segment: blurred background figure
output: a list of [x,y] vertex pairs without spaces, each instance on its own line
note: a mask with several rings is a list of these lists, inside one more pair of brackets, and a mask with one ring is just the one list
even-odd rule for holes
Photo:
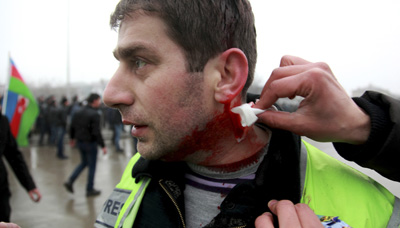
[[48,135],[48,145],[55,145],[56,131],[55,121],[56,109],[56,103],[54,95],[50,95],[46,100],[46,105],[44,113],[45,122],[46,126],[46,131]]
[[101,133],[99,108],[101,105],[101,98],[99,94],[91,93],[87,99],[88,104],[77,112],[72,119],[70,131],[71,146],[74,147],[76,139],[81,157],[81,162],[75,169],[70,176],[68,180],[64,185],[68,192],[73,193],[73,183],[79,176],[87,165],[89,170],[88,175],[86,191],[86,196],[95,196],[102,193],[94,188],[94,181],[97,159],[97,145],[101,146],[104,154],[106,154],[107,150]]
[[123,132],[123,127],[122,118],[120,112],[116,109],[110,109],[109,111],[109,115],[110,127],[113,131],[113,135],[112,140],[113,138],[113,143],[115,146],[117,152],[123,152],[123,150],[120,145],[120,141],[122,130]]
[[67,125],[67,121],[69,110],[69,102],[67,98],[63,96],[60,102],[60,105],[56,110],[55,120],[56,134],[57,157],[60,159],[65,159],[69,158],[64,154],[64,138],[66,131]]
[[78,95],[76,95],[72,98],[72,102],[69,108],[69,114],[70,120],[72,119],[74,115],[81,107],[81,105],[79,101]]
[[34,202],[39,202],[41,198],[41,193],[37,188],[26,164],[22,154],[19,149],[17,145],[16,141],[11,132],[9,125],[8,119],[1,114],[1,105],[0,108],[0,221],[6,222],[10,222],[11,207],[9,201],[11,194],[9,187],[8,180],[8,176],[5,164],[4,164],[2,159],[3,155],[12,169],[22,186],[27,190],[30,197]]
[[39,145],[43,145],[43,140],[46,128],[45,127],[45,120],[44,113],[45,105],[45,101],[43,96],[39,96],[37,99],[37,100],[39,107],[39,114],[37,118],[35,127],[36,131],[39,135]]

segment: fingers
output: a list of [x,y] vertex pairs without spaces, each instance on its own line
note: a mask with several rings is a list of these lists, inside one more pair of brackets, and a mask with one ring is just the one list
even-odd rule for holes
[[320,221],[316,214],[312,211],[308,205],[304,204],[296,204],[295,206],[297,214],[301,223],[302,227],[311,227],[309,228],[318,227],[323,227],[323,226]]
[[29,195],[32,201],[37,202],[39,202],[41,199],[41,195],[40,191],[36,188],[37,189],[34,189],[28,192]]
[[[311,70],[292,76],[285,77],[281,79],[273,81],[267,88],[264,88],[264,94],[261,95],[260,100],[256,103],[255,108],[264,109],[275,103],[277,99],[286,97],[293,98],[296,96],[300,96],[305,98],[301,104],[302,106],[306,105],[311,109],[316,108],[321,109],[321,106],[318,106],[317,102],[325,98],[320,95],[322,94],[326,94],[326,86],[324,86],[332,83],[328,82],[323,81],[332,80],[327,77],[323,77],[324,72],[317,69],[311,69]],[[308,109],[301,109],[299,108],[297,112],[293,113],[279,112],[266,112],[258,116],[262,122],[273,128],[277,128],[291,131],[299,135],[304,128],[304,126],[308,127],[306,118],[309,118],[308,111]]]
[[[291,113],[283,112],[274,112],[268,111],[258,116],[259,121],[273,128],[277,128],[291,131],[297,134],[307,136],[319,141],[324,141],[332,139],[336,141],[341,139],[343,124],[343,118],[348,117],[348,113],[353,113],[354,107],[350,104],[352,100],[338,82],[327,64],[323,63],[311,63],[298,57],[286,56],[282,58],[281,67],[274,70],[264,87],[259,101],[255,104],[254,108],[265,109],[269,108],[280,98],[292,98],[299,96],[304,98],[295,112]],[[327,123],[328,119],[332,120]],[[351,110],[346,112],[343,110]]]
[[301,136],[304,135],[304,131],[306,131],[308,127],[307,124],[306,120],[301,121],[303,120],[302,116],[297,114],[298,113],[293,113],[277,111],[266,111],[263,113],[258,115],[258,122],[264,123],[265,124],[272,128],[276,129],[289,130],[294,133]]
[[255,227],[258,228],[274,228],[273,221],[273,217],[271,213],[267,212],[257,218],[255,222]]
[[280,67],[294,65],[303,65],[311,63],[311,62],[305,60],[301,58],[294,56],[286,55],[281,58]]
[[0,222],[0,228],[19,228],[21,227],[16,224],[12,223],[8,223]]
[[336,80],[328,65],[324,63],[311,63],[298,57],[286,56],[281,59],[281,67],[274,70],[265,85],[261,94],[260,100],[255,107],[263,109],[268,108],[279,98],[287,97],[292,98],[296,96],[307,96],[306,92],[310,90],[310,82],[317,77],[325,77]]
[[[271,200],[268,204],[268,206],[273,214],[277,215],[280,228],[291,228],[295,227],[314,228],[322,228],[323,226],[319,219],[307,204],[298,204],[294,205],[291,201],[287,200],[283,200],[279,201],[275,200]],[[264,213],[256,219],[255,224],[256,228],[273,228],[273,218],[271,213]]]
[[288,200],[282,200],[280,201],[272,200],[268,203],[269,209],[270,207],[271,212],[278,216],[279,227],[283,228],[288,227],[302,227],[295,208],[292,202]]

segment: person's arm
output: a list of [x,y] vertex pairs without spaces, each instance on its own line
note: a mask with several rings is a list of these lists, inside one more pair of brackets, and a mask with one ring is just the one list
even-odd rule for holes
[[367,141],[361,145],[354,145],[342,143],[334,143],[335,148],[342,157],[350,161],[354,161],[361,166],[373,169],[391,180],[400,181],[400,168],[397,161],[400,161],[400,155],[399,151],[400,145],[400,101],[386,95],[376,92],[368,91],[359,98],[354,98],[355,102],[370,116],[371,122],[371,133]]
[[341,156],[348,160],[354,161],[364,167],[374,169],[382,175],[396,181],[400,181],[400,167],[396,164],[400,157],[400,153],[397,152],[400,147],[400,113],[400,106],[399,101],[376,92],[368,92],[361,97],[351,99],[337,81],[328,66],[322,63],[311,63],[299,58],[291,56],[284,56],[281,62],[281,67],[275,70],[266,84],[260,98],[254,107],[264,109],[268,108],[280,98],[300,96],[304,97],[298,109],[294,113],[285,112],[267,111],[259,116],[259,121],[273,128],[279,128],[291,131],[299,135],[306,136],[314,140],[324,142],[333,142],[336,149]]
[[343,142],[353,144],[361,144],[367,141],[370,131],[370,117],[348,96],[346,92],[338,82],[327,64],[323,63],[311,63],[298,57],[286,56],[282,58],[280,67],[274,70],[261,93],[260,100],[255,104],[255,108],[265,109],[270,107],[280,98],[300,96],[304,98],[295,112],[266,111],[258,116],[260,121],[273,128],[277,128],[291,131],[296,134],[309,137],[317,141],[326,142]]
[[103,149],[103,153],[106,153],[105,149],[104,151],[105,145],[102,135],[101,130],[101,123],[100,114],[96,112],[91,118],[91,124],[92,130],[91,128],[91,133],[96,140],[97,140],[97,144]]
[[2,117],[3,121],[2,130],[7,131],[5,142],[6,144],[5,148],[4,155],[9,164],[22,186],[28,191],[29,195],[33,201],[37,202],[40,200],[41,196],[40,192],[38,191],[31,175],[25,161],[21,152],[18,148],[16,141],[11,132],[6,118]]

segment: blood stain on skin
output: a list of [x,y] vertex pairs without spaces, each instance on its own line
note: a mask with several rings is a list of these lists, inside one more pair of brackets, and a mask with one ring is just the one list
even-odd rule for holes
[[[230,101],[225,103],[224,104],[224,112],[216,115],[212,120],[208,122],[204,128],[200,130],[198,127],[194,129],[191,135],[184,138],[178,150],[178,153],[171,154],[171,156],[166,158],[166,160],[185,160],[186,157],[202,150],[204,153],[211,152],[199,165],[209,166],[211,168],[209,165],[215,163],[215,159],[218,159],[219,155],[226,152],[223,146],[223,142],[221,145],[221,139],[233,134],[238,143],[245,138],[248,131],[248,127],[242,127],[241,122],[240,115],[232,112],[231,111],[232,106]],[[241,161],[221,166],[212,166],[218,169],[222,169],[225,171],[232,171],[237,169],[237,168],[252,162],[257,159],[257,155],[238,160]],[[240,101],[236,101],[234,106],[240,105]]]

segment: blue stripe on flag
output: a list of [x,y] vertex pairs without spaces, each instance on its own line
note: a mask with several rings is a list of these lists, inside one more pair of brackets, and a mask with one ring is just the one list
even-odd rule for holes
[[10,122],[11,122],[15,112],[18,100],[19,94],[16,93],[11,91],[8,91],[7,99],[6,115],[9,121]]

